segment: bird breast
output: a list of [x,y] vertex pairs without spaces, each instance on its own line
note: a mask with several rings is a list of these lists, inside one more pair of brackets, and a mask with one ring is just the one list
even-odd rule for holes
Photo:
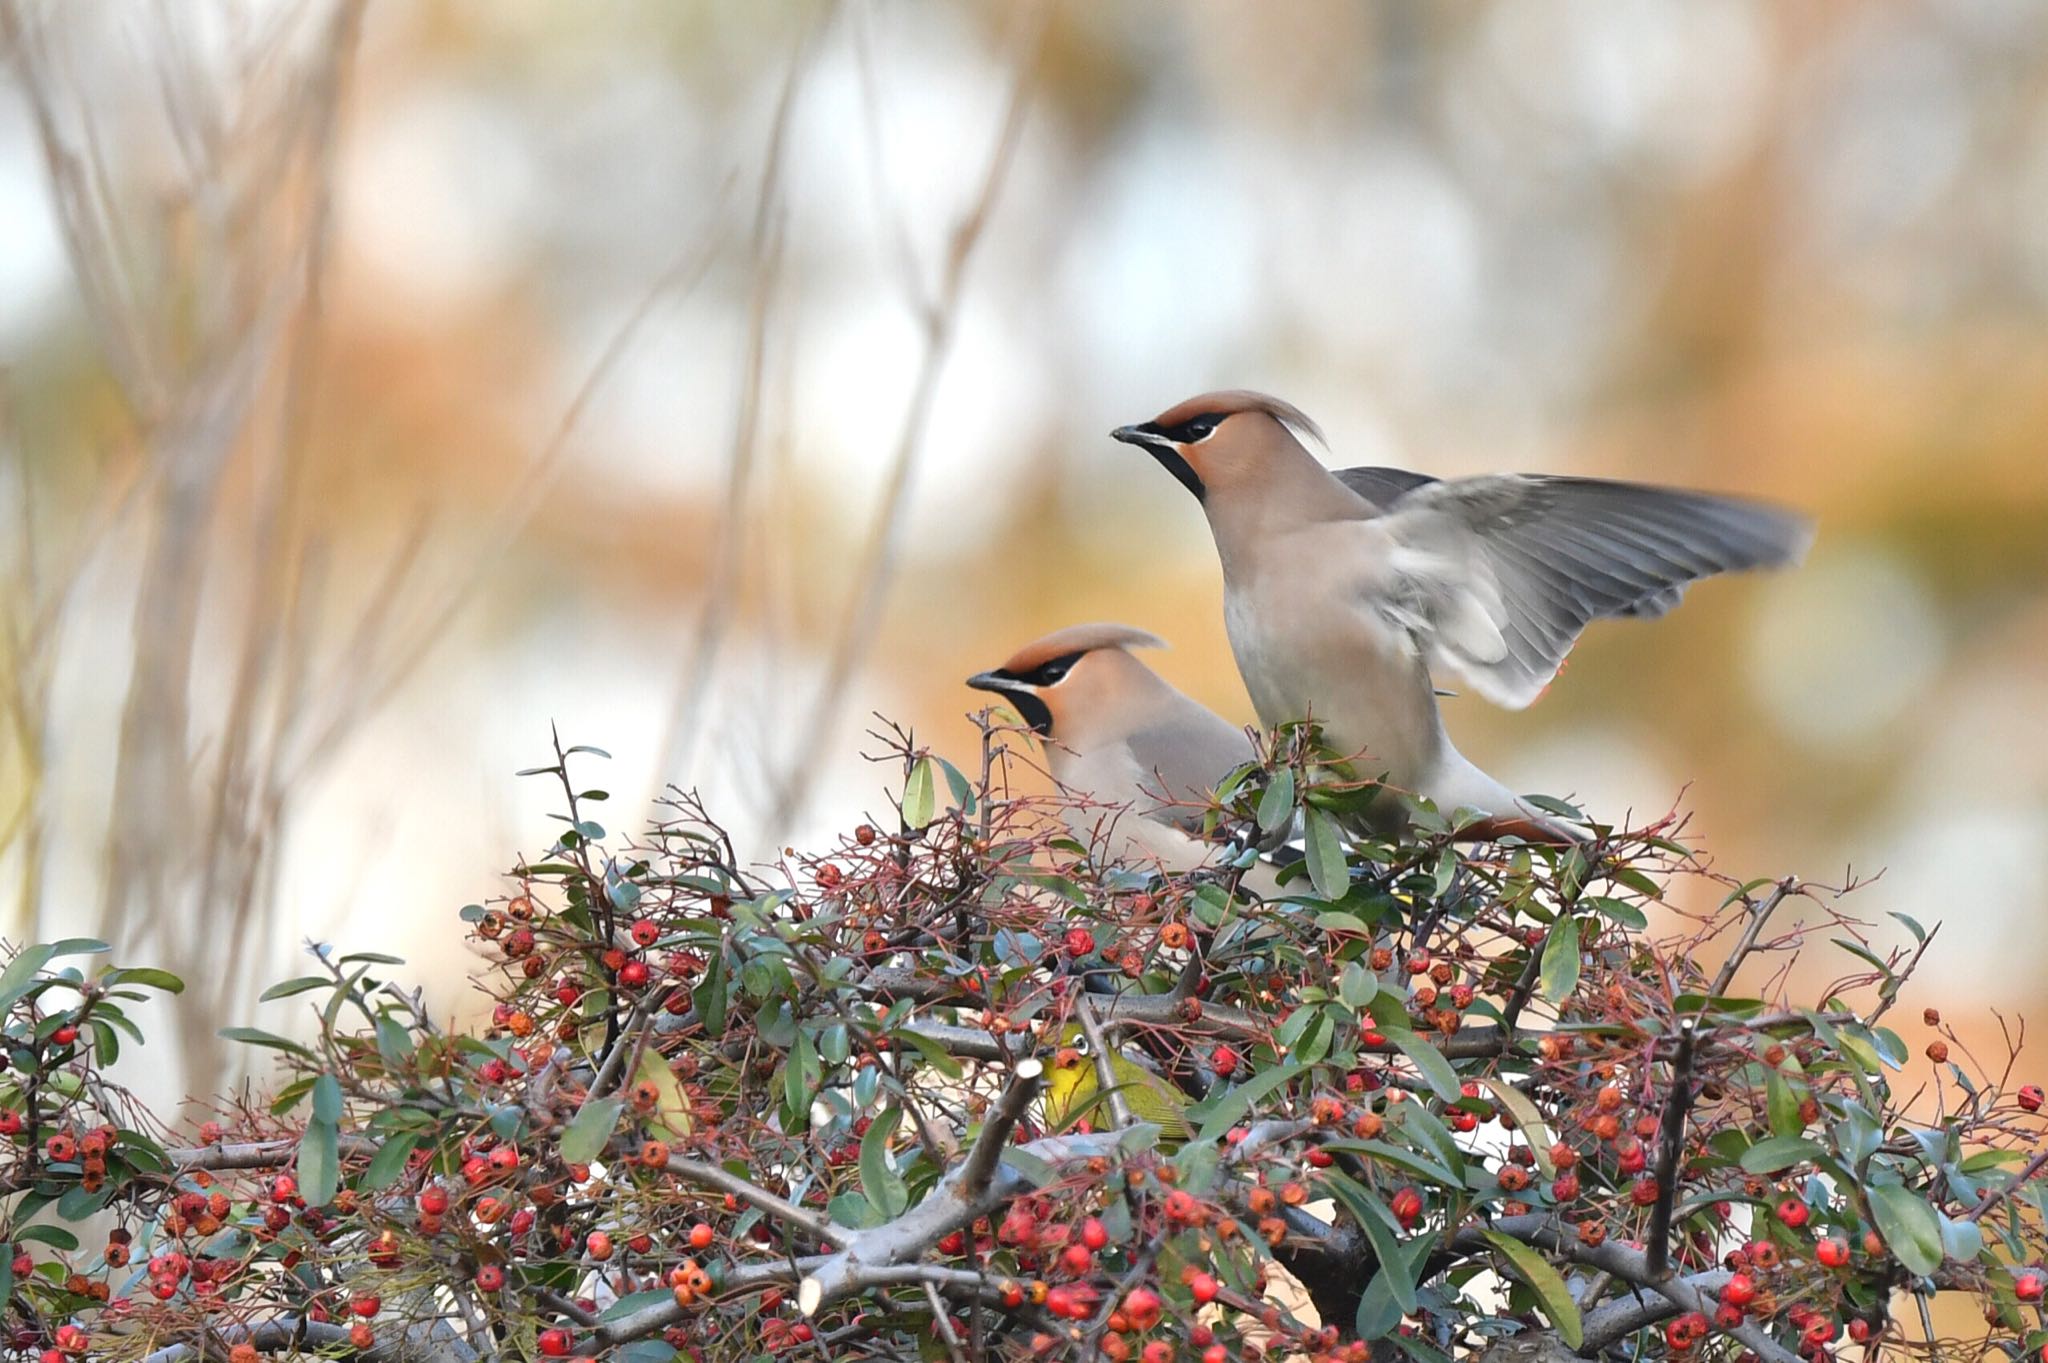
[[1255,563],[1245,563],[1226,580],[1226,628],[1240,670],[1262,723],[1270,727],[1311,717],[1322,726],[1327,743],[1340,751],[1368,753],[1367,770],[1411,791],[1424,782],[1442,757],[1443,735],[1428,669],[1407,641],[1372,604],[1364,525],[1353,525],[1351,535],[1340,535],[1336,526],[1267,543]]

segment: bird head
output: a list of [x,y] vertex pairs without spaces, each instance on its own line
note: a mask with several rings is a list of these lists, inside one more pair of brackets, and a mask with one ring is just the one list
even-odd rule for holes
[[[1047,1121],[1056,1130],[1078,1120],[1105,1121],[1106,1114],[1095,1109],[1101,1092],[1097,1063],[1081,1026],[1070,1023],[1060,1031],[1046,1067],[1042,1104]],[[1190,1099],[1173,1086],[1113,1049],[1108,1059],[1115,1085],[1136,1118],[1159,1125],[1166,1140],[1177,1142],[1192,1134],[1186,1113]]]
[[1140,692],[1131,683],[1152,674],[1126,650],[1142,647],[1165,647],[1163,640],[1146,632],[1117,624],[1088,624],[1066,628],[1039,639],[1017,651],[998,668],[968,677],[968,686],[1003,695],[1040,737],[1070,743],[1089,740],[1112,723]]
[[1321,432],[1302,411],[1278,399],[1246,390],[1228,390],[1191,397],[1145,423],[1118,427],[1112,437],[1145,450],[1203,503],[1216,493],[1236,491],[1269,475],[1274,461],[1288,457],[1309,457],[1294,433],[1301,430],[1321,441]]

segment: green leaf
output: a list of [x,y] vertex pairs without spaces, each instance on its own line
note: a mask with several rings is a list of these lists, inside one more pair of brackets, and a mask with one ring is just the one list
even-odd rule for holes
[[1448,1103],[1456,1103],[1462,1096],[1460,1081],[1455,1071],[1442,1052],[1412,1031],[1396,1027],[1382,1027],[1381,1031],[1388,1041],[1400,1049],[1415,1066],[1437,1097]]
[[1534,1248],[1498,1231],[1487,1229],[1481,1233],[1508,1261],[1514,1273],[1536,1292],[1550,1321],[1565,1344],[1576,1351],[1583,1337],[1583,1326],[1578,1309],[1565,1282],[1552,1265]]
[[564,1132],[560,1142],[559,1155],[565,1163],[586,1164],[594,1160],[603,1149],[616,1128],[623,1106],[622,1101],[614,1097],[585,1102]]
[[904,824],[912,830],[921,830],[930,824],[936,816],[937,808],[936,783],[936,763],[927,755],[914,762],[907,777],[901,804],[901,814]]
[[1800,1115],[1802,1100],[1799,1093],[1780,1071],[1772,1069],[1767,1076],[1767,1108],[1771,1129],[1778,1137],[1796,1136],[1804,1130],[1805,1124]]
[[1539,1111],[1531,1100],[1504,1078],[1497,1076],[1474,1076],[1475,1082],[1491,1093],[1494,1098],[1513,1118],[1522,1139],[1530,1148],[1537,1166],[1546,1178],[1554,1177],[1555,1170],[1549,1151],[1552,1140]]
[[1219,1139],[1248,1112],[1252,1104],[1293,1079],[1301,1070],[1300,1064],[1289,1062],[1272,1067],[1221,1095],[1206,1099],[1189,1110],[1189,1117],[1202,1116],[1202,1125],[1196,1139],[1198,1143],[1208,1143]]
[[64,956],[78,954],[105,954],[111,950],[110,944],[98,939],[79,937],[62,939],[50,945],[49,950],[53,956]]
[[1355,1320],[1355,1331],[1362,1340],[1378,1340],[1390,1334],[1400,1323],[1403,1313],[1394,1295],[1393,1286],[1395,1273],[1383,1268],[1374,1275],[1361,1296]]
[[1773,1174],[1803,1162],[1817,1159],[1826,1153],[1822,1146],[1811,1140],[1796,1136],[1772,1136],[1752,1145],[1740,1156],[1739,1164],[1744,1171],[1755,1174]]
[[32,1225],[20,1229],[14,1236],[17,1241],[44,1243],[62,1251],[75,1251],[81,1246],[78,1236],[64,1228],[48,1225]]
[[380,1055],[388,1066],[395,1068],[405,1065],[414,1054],[415,1044],[411,1032],[395,1018],[387,1013],[379,1013],[375,1020],[376,1044]]
[[138,967],[128,967],[108,970],[103,974],[101,983],[108,987],[126,984],[134,984],[156,989],[175,995],[184,992],[185,983],[180,977],[168,971],[156,968]]
[[1338,997],[1343,1004],[1354,1009],[1362,1009],[1368,1006],[1379,991],[1379,984],[1376,976],[1360,961],[1354,960],[1346,964],[1338,982]]
[[1942,1243],[1946,1258],[1961,1262],[1968,1262],[1983,1253],[1985,1244],[1982,1232],[1975,1222],[1957,1219],[1941,1214],[1939,1219]]
[[1943,1260],[1943,1244],[1940,1226],[1933,1208],[1917,1193],[1901,1185],[1892,1184],[1869,1187],[1868,1194],[1879,1231],[1891,1251],[1908,1270],[1922,1276],[1933,1273]]
[[218,1035],[226,1039],[288,1052],[309,1061],[317,1060],[312,1052],[302,1045],[262,1029],[250,1027],[230,1027],[219,1030]]
[[336,983],[330,976],[309,975],[299,977],[276,984],[265,990],[259,997],[259,1002],[267,1002],[290,997]]
[[22,948],[4,970],[0,972],[0,1012],[4,1012],[25,994],[54,953],[52,946],[37,944]]
[[1333,815],[1315,806],[1306,806],[1304,810],[1305,838],[1305,856],[1312,885],[1321,897],[1332,900],[1341,898],[1349,886],[1349,873],[1344,860],[1341,829]]
[[337,964],[344,965],[360,962],[389,965],[406,965],[405,959],[378,952],[360,951],[339,957]]
[[1539,982],[1541,995],[1552,1004],[1560,1003],[1576,989],[1581,973],[1580,928],[1577,918],[1566,918],[1553,926],[1546,938],[1539,969]]
[[889,1164],[888,1145],[901,1121],[902,1109],[890,1106],[873,1122],[862,1139],[859,1154],[859,1167],[863,1191],[885,1221],[901,1215],[909,1203],[908,1189],[903,1179]]
[[343,1097],[338,1081],[332,1074],[321,1074],[316,1080],[312,1091],[314,1120],[333,1125],[338,1124],[342,1113]]
[[316,1118],[308,1126],[300,1141],[297,1164],[297,1175],[300,1193],[309,1207],[321,1207],[331,1202],[336,1194],[339,1181],[338,1150],[338,1129],[335,1123]]
[[1398,1221],[1377,1195],[1345,1175],[1326,1172],[1323,1182],[1337,1200],[1344,1204],[1367,1238],[1381,1267],[1381,1276],[1388,1278],[1388,1288],[1403,1314],[1413,1313],[1417,1308],[1416,1283],[1411,1266],[1399,1246]]
[[701,1020],[705,1034],[714,1037],[722,1035],[725,1029],[728,996],[727,975],[723,950],[711,952],[704,978],[693,993],[693,1002]]
[[1283,767],[1273,775],[1261,795],[1256,812],[1257,821],[1262,832],[1273,833],[1291,820],[1295,807],[1295,779],[1292,769]]
[[1445,1188],[1462,1190],[1465,1182],[1453,1170],[1427,1154],[1378,1140],[1337,1139],[1325,1142],[1322,1147],[1333,1153],[1354,1153],[1403,1168]]
[[379,1146],[360,1182],[363,1191],[375,1191],[388,1185],[402,1174],[412,1153],[428,1134],[420,1130],[407,1130],[385,1139]]
[[55,1209],[59,1216],[67,1221],[81,1222],[98,1215],[112,1197],[114,1190],[111,1186],[103,1187],[97,1192],[89,1192],[82,1186],[72,1186],[58,1199]]

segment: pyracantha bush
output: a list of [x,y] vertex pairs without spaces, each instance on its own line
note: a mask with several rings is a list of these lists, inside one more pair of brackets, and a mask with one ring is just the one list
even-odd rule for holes
[[[299,1029],[229,1031],[282,1057],[282,1088],[176,1139],[107,1080],[104,1068],[141,1036],[123,1008],[178,981],[153,970],[51,968],[99,943],[28,947],[0,975],[8,1047],[0,1138],[7,1345],[53,1362],[314,1352],[472,1361],[502,1357],[1202,1360],[1598,1356],[1823,1359],[1848,1342],[1904,1351],[1938,1290],[1974,1295],[1991,1345],[2014,1355],[2042,1350],[2041,1092],[2001,1065],[1967,1067],[1931,1010],[1933,1076],[1885,1023],[1930,935],[1910,921],[1911,951],[1880,955],[1829,893],[1793,881],[1726,883],[1659,827],[1561,848],[1466,843],[1428,810],[1398,841],[1349,835],[1367,799],[1300,731],[1278,734],[1204,812],[1223,869],[1164,877],[1090,856],[1086,813],[1007,795],[1007,732],[985,726],[977,777],[891,736],[904,791],[895,810],[812,855],[750,865],[694,800],[679,797],[637,838],[614,839],[577,777],[602,755],[570,748],[535,773],[562,785],[560,837],[461,921],[487,955],[488,1024],[462,1031],[437,1023],[389,956],[316,952],[317,969],[266,994],[307,1009]],[[1305,853],[1264,900],[1241,884],[1257,850],[1299,827]]]

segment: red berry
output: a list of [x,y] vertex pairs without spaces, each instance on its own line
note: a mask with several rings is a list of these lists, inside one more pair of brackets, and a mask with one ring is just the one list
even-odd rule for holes
[[956,1229],[940,1239],[937,1246],[940,1253],[952,1256],[956,1256],[964,1252],[966,1245],[965,1234]]
[[650,977],[650,969],[643,960],[634,960],[626,963],[618,972],[619,983],[626,988],[639,988],[646,985]]
[[554,1327],[540,1331],[536,1341],[541,1354],[551,1357],[566,1357],[571,1353],[572,1337],[568,1329]]
[[1237,1068],[1238,1056],[1234,1049],[1226,1045],[1219,1045],[1213,1049],[1211,1057],[1212,1066],[1219,1076],[1228,1077]]
[[1076,957],[1088,955],[1095,950],[1096,944],[1093,934],[1087,929],[1079,927],[1072,927],[1065,932],[1063,942],[1066,953]]
[[[1827,1237],[1819,1241],[1815,1248],[1816,1258],[1825,1267],[1833,1269],[1843,1267],[1849,1262],[1850,1252],[1848,1244],[1837,1237]],[[1799,1203],[1802,1213],[1805,1204]],[[1783,1205],[1779,1213],[1783,1218]],[[1786,1224],[1797,1224],[1788,1220]]]
[[444,1215],[448,1209],[450,1200],[446,1188],[439,1185],[432,1185],[422,1190],[417,1199],[417,1206],[422,1213],[433,1216]]
[[1391,1209],[1404,1228],[1410,1227],[1419,1217],[1423,1209],[1422,1197],[1413,1188],[1403,1188],[1395,1193],[1390,1205]]
[[351,1347],[359,1352],[366,1351],[374,1346],[375,1336],[371,1326],[366,1321],[357,1321],[350,1326],[349,1337]]
[[1129,1322],[1140,1331],[1149,1330],[1159,1322],[1162,1312],[1162,1302],[1157,1293],[1146,1287],[1138,1287],[1131,1290],[1124,1299],[1123,1310]]
[[497,1292],[505,1286],[506,1274],[502,1266],[495,1264],[487,1264],[480,1267],[475,1276],[476,1287],[485,1292]]
[[2016,1275],[2014,1282],[2014,1291],[2017,1299],[2024,1302],[2032,1302],[2042,1300],[2044,1293],[2044,1289],[2048,1289],[2048,1281],[2040,1271],[2030,1269]]
[[1748,1306],[1753,1300],[1757,1290],[1755,1282],[1748,1274],[1738,1272],[1732,1276],[1724,1286],[1720,1294],[1721,1301],[1739,1308]]
[[1188,1285],[1194,1301],[1199,1304],[1207,1304],[1214,1301],[1220,1290],[1220,1282],[1212,1275],[1205,1272],[1198,1272],[1189,1281]]
[[1099,1251],[1107,1246],[1109,1239],[1105,1225],[1097,1218],[1091,1216],[1083,1221],[1080,1232],[1080,1242],[1091,1251]]
[[375,1295],[361,1295],[353,1298],[350,1303],[350,1309],[356,1315],[366,1319],[376,1316],[381,1309],[381,1298]]
[[1810,1218],[1810,1210],[1806,1203],[1797,1197],[1787,1196],[1777,1205],[1776,1212],[1779,1220],[1789,1228],[1796,1229],[1803,1227]]
[[75,1042],[79,1034],[78,1028],[74,1025],[67,1023],[56,1028],[50,1038],[56,1044],[62,1046],[69,1046]]
[[643,917],[632,924],[630,930],[631,937],[637,945],[643,948],[651,946],[660,938],[660,930],[654,922]]
[[271,1200],[280,1203],[288,1202],[297,1195],[298,1187],[295,1178],[290,1175],[278,1175],[272,1182],[270,1193]]
[[699,1250],[706,1250],[712,1245],[714,1238],[714,1230],[706,1223],[696,1223],[689,1229],[688,1240],[692,1248]]
[[2036,1112],[2042,1108],[2044,1099],[2043,1089],[2037,1085],[2029,1084],[2022,1087],[2017,1093],[2017,1102],[2022,1109],[2028,1112]]
[[1085,1275],[1093,1269],[1094,1255],[1085,1245],[1078,1243],[1070,1243],[1062,1252],[1060,1261],[1063,1268],[1069,1273],[1075,1276]]

